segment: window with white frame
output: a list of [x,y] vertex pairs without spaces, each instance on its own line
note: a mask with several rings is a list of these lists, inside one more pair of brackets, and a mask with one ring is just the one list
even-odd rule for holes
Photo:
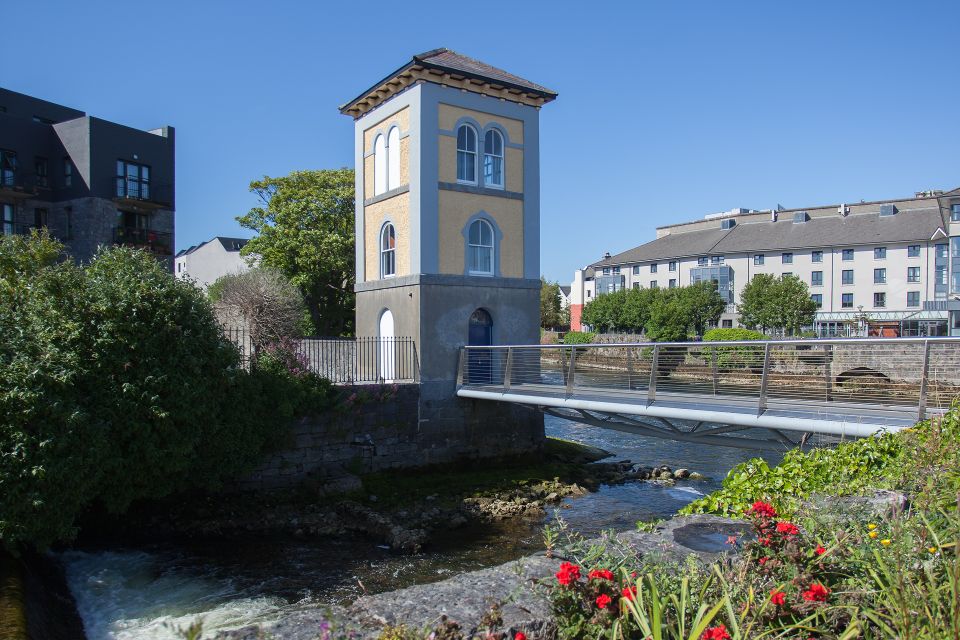
[[395,126],[388,132],[387,147],[387,190],[392,190],[400,187],[400,132],[399,127]]
[[380,246],[380,256],[381,278],[386,278],[396,276],[396,235],[394,226],[390,223],[386,223],[381,231]]
[[504,152],[504,145],[502,133],[495,129],[489,129],[484,136],[484,165],[483,163],[484,185],[497,188],[503,188],[504,184],[503,168]]
[[476,170],[477,166],[477,134],[474,128],[466,123],[457,128],[457,181],[462,182],[476,184],[477,180]]
[[468,232],[468,272],[473,275],[494,275],[494,235],[492,226],[486,220],[478,219],[471,223]]
[[919,283],[921,278],[921,267],[907,267],[907,282],[912,283]]
[[387,192],[387,170],[388,162],[385,136],[381,134],[376,136],[374,144],[374,196]]

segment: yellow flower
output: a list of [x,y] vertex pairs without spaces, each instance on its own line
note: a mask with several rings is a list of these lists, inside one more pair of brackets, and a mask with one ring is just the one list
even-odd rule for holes
[[869,536],[869,537],[873,539],[878,537],[878,532],[876,531],[870,531]]
[[873,530],[877,528],[877,525],[873,523],[871,523],[867,525],[868,529],[872,531]]
[[880,541],[882,545],[887,546],[888,546],[891,544],[891,540],[889,539],[884,539]]
[[935,554],[937,551],[937,547],[932,546],[928,548],[928,552],[932,554]]

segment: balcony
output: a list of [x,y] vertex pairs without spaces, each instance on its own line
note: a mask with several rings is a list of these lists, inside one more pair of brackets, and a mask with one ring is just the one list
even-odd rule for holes
[[172,234],[142,228],[119,226],[114,228],[114,243],[148,251],[157,255],[167,256],[172,255]]
[[10,198],[19,199],[26,199],[36,196],[37,192],[35,188],[28,187],[23,183],[22,174],[18,171],[4,170],[0,172],[0,195]]
[[165,208],[169,208],[173,202],[171,185],[158,185],[150,182],[128,179],[124,177],[114,177],[114,201],[121,207],[137,210],[147,210]]

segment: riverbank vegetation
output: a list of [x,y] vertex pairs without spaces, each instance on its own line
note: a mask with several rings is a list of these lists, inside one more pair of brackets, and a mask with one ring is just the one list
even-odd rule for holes
[[836,448],[789,452],[780,465],[771,467],[759,457],[732,469],[720,490],[685,507],[684,513],[710,513],[749,519],[754,533],[746,540],[728,540],[735,553],[714,563],[673,564],[644,556],[625,545],[570,542],[568,557],[549,589],[561,638],[751,639],[756,638],[888,638],[935,639],[960,637],[960,514],[960,408],[955,408],[944,417],[922,422],[912,429],[842,444]]
[[0,543],[13,551],[24,544],[40,548],[75,536],[77,515],[94,506],[118,514],[136,500],[161,497],[187,489],[216,487],[257,463],[265,449],[278,441],[293,416],[327,406],[331,399],[330,384],[297,367],[281,346],[258,366],[243,367],[237,347],[225,338],[205,295],[190,283],[174,279],[152,255],[123,248],[104,249],[86,266],[63,259],[62,246],[44,233],[0,238],[0,380],[0,518]]
[[688,286],[673,288],[656,288],[620,290],[615,292],[598,295],[583,307],[582,322],[596,331],[643,334],[655,341],[686,341],[691,335],[702,336],[708,326],[717,323],[726,306],[713,284],[706,281]]

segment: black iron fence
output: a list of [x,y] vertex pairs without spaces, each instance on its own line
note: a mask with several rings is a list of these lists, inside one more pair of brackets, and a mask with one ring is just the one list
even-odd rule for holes
[[[294,349],[301,362],[311,371],[339,384],[401,382],[413,382],[419,380],[419,365],[414,338],[405,337],[382,338],[378,337],[334,338],[308,337],[294,341]],[[229,327],[224,329],[224,333],[238,348],[245,364],[249,364],[253,356],[254,348],[247,331],[243,328]]]

